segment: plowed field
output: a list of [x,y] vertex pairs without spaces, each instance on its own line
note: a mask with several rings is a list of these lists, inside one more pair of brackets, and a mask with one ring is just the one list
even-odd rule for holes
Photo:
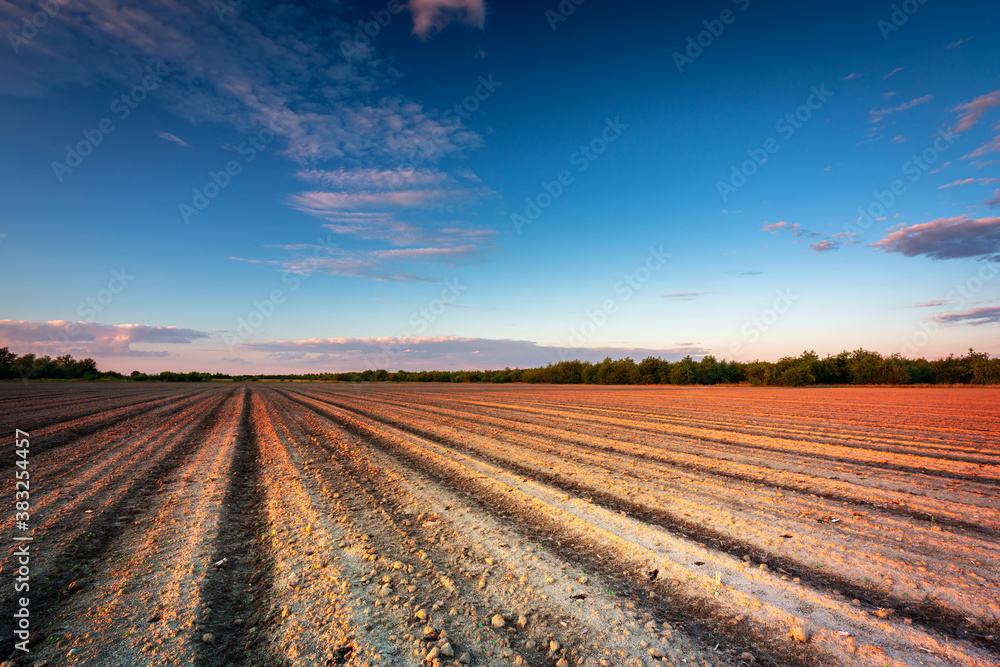
[[[0,420],[11,438],[0,463],[6,507],[0,515],[6,547],[0,603],[4,656],[23,665],[433,665],[963,665],[1000,665],[1000,388],[868,388],[764,389],[261,383],[187,384],[0,384]],[[15,523],[15,428],[30,434],[31,509],[28,531]],[[17,535],[30,535],[30,592],[15,593]],[[30,654],[13,648],[20,597],[30,598]]]

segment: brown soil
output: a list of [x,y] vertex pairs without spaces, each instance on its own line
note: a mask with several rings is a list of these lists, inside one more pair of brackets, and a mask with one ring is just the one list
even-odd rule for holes
[[[52,385],[0,384],[0,406],[6,427],[31,431],[32,652],[5,651],[17,664],[156,665],[453,665],[466,654],[471,665],[732,665],[754,663],[769,665],[998,665],[1000,652],[1000,390],[993,388],[841,388],[797,390],[330,384]],[[16,597],[9,585],[0,596],[0,624],[9,638]],[[8,458],[4,493],[13,498],[13,457]],[[2,574],[13,577],[12,545]],[[14,532],[12,510],[2,522],[9,536]]]

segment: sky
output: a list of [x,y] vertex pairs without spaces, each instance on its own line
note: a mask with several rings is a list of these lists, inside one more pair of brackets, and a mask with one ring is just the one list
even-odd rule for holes
[[0,0],[0,281],[0,344],[15,352],[96,358],[101,369],[246,373],[528,367],[566,359],[715,357],[742,361],[857,349],[932,359],[969,348],[1000,355],[1000,5],[994,2],[802,2],[727,0],[714,2],[461,0],[258,2],[248,0]]

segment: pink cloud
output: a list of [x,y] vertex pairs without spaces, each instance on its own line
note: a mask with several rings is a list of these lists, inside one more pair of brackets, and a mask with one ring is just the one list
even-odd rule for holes
[[300,179],[329,186],[343,190],[395,190],[403,188],[409,189],[437,185],[447,182],[450,178],[445,174],[436,170],[423,168],[419,169],[410,168],[390,169],[362,169],[346,170],[342,168],[335,170],[323,170],[313,169],[300,171],[297,175]]
[[[1000,152],[1000,134],[998,134],[995,138],[976,149],[971,153],[963,157],[963,159],[967,159],[981,157],[987,153]],[[1000,132],[1000,122],[995,126],[995,131]]]
[[939,322],[947,324],[967,324],[971,325],[994,324],[1000,324],[1000,306],[987,307],[977,308],[962,312],[936,315],[934,319]]
[[956,106],[951,110],[960,113],[958,125],[952,131],[958,133],[969,129],[975,125],[987,112],[1000,105],[1000,89],[976,98],[970,102]]
[[299,210],[313,214],[336,213],[343,211],[357,211],[367,209],[373,209],[408,207],[431,207],[442,206],[468,197],[468,192],[460,189],[428,189],[426,190],[399,190],[395,191],[351,193],[314,191],[293,195],[290,199],[293,206]]
[[420,227],[411,223],[397,219],[391,215],[383,213],[363,213],[359,212],[352,214],[326,216],[327,222],[322,226],[335,234],[348,235],[360,240],[382,240],[387,241],[394,245],[406,245],[417,243],[425,234],[424,230]]
[[[310,191],[291,196],[288,201],[294,208],[325,220],[324,227],[333,232],[365,240],[385,240],[396,246],[419,244],[454,245],[458,241],[474,238],[484,239],[495,234],[494,230],[476,230],[465,228],[461,222],[448,221],[447,226],[436,220],[432,225],[427,222],[428,210],[461,207],[475,203],[481,197],[493,194],[470,169],[461,169],[453,176],[434,169],[424,168],[381,169],[371,168],[340,169],[333,170],[308,169],[298,172],[300,179],[333,187],[338,191]],[[399,216],[422,217],[423,222],[418,224],[412,220],[401,220]]]
[[922,97],[920,97],[890,108],[870,111],[871,123],[877,123],[883,120],[885,116],[895,113],[913,108],[922,104],[925,104],[933,100],[933,96],[928,94]]
[[902,67],[897,67],[883,77],[883,80],[885,80],[904,70],[904,68]]
[[381,213],[356,213],[348,215],[328,216],[328,221],[323,227],[337,234],[348,235],[360,240],[383,240],[397,246],[430,243],[445,245],[459,241],[482,242],[488,241],[498,234],[493,229],[453,227],[442,227],[438,229],[428,229],[396,218],[390,215]]
[[398,260],[417,260],[421,261],[446,260],[460,258],[466,258],[478,255],[480,252],[478,247],[471,244],[461,246],[442,248],[411,248],[373,251],[372,256],[380,258]]
[[977,180],[973,178],[965,178],[967,179],[958,180],[948,184],[944,185],[938,187],[938,189],[944,189],[951,188],[957,186],[973,183]]
[[834,241],[828,240],[824,240],[811,244],[810,247],[815,253],[821,253],[835,250],[840,247],[841,243]]
[[996,189],[992,198],[984,201],[984,203],[991,208],[994,208],[1000,205],[1000,189]]
[[937,219],[929,222],[898,229],[871,246],[889,252],[900,253],[908,257],[921,255],[933,259],[948,259],[984,256],[1000,252],[1000,217],[973,219],[963,215],[958,217]]
[[423,39],[428,38],[431,33],[440,31],[450,23],[457,22],[464,23],[483,30],[485,23],[485,0],[410,0],[407,6],[413,17],[414,25],[412,33]]
[[763,231],[774,231],[782,229],[793,230],[798,229],[801,225],[798,223],[790,224],[784,221],[775,223],[765,224],[762,228]]
[[189,344],[196,340],[209,338],[209,334],[197,331],[169,326],[156,326],[133,324],[107,325],[94,323],[57,320],[49,321],[28,321],[0,320],[0,346],[9,346],[21,351],[52,356],[71,354],[75,356],[128,356],[132,357],[167,356],[167,351],[149,351],[135,350],[131,346],[135,344]]

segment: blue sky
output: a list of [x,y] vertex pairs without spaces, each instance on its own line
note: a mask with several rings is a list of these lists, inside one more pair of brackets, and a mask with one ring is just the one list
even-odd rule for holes
[[0,0],[0,180],[5,186],[0,222],[0,343],[15,351],[95,357],[103,369],[248,371],[526,367],[566,358],[715,356],[745,360],[864,347],[888,354],[935,357],[972,348],[1000,354],[1000,52],[996,42],[1000,5],[984,2],[839,3],[823,5],[745,0],[695,4],[438,0],[348,3],[166,2]]

